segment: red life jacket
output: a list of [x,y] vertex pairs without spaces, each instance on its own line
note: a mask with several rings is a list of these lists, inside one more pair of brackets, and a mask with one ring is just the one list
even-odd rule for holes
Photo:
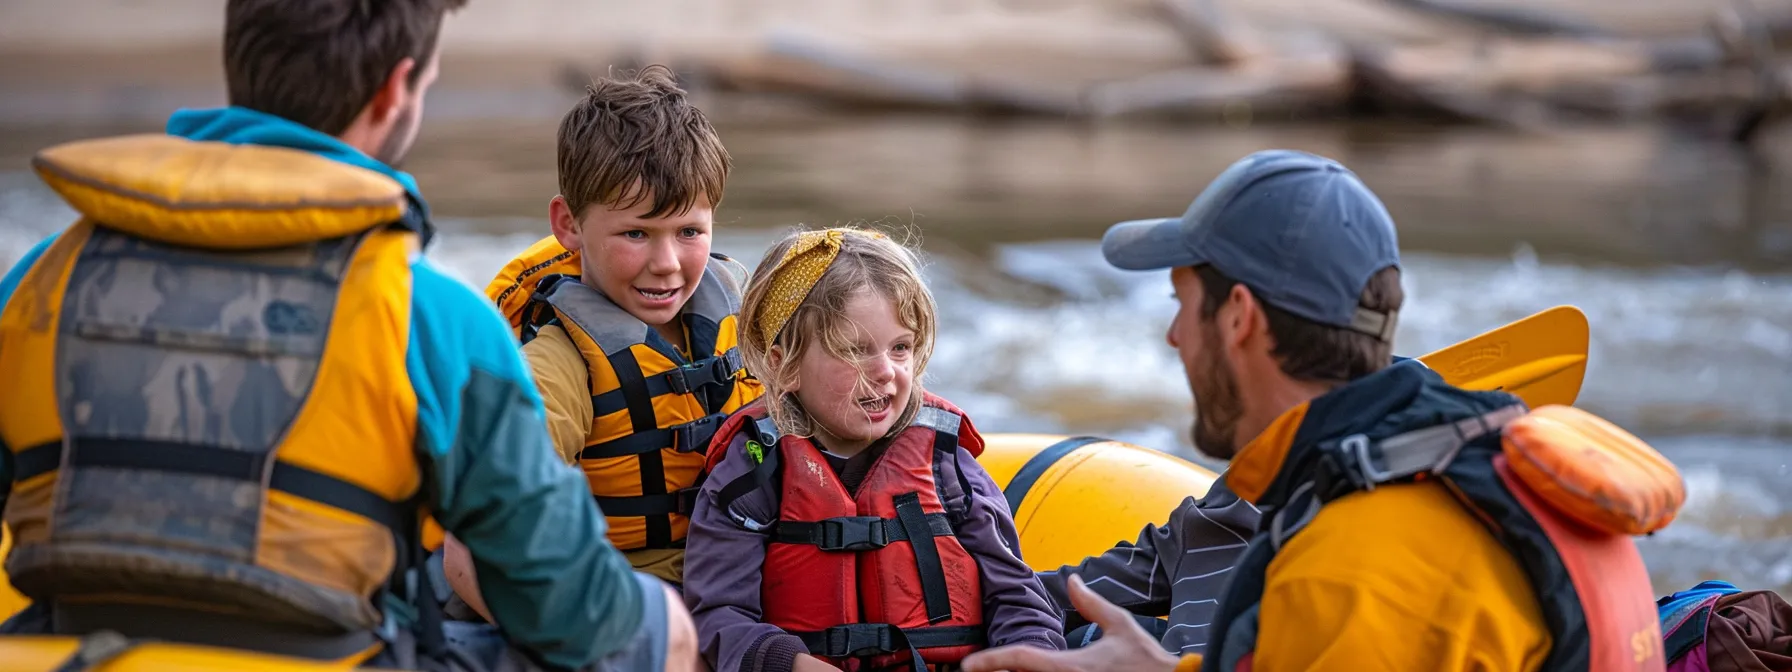
[[[976,457],[984,443],[958,407],[928,394],[911,425],[888,442],[853,495],[849,494],[820,450],[808,438],[780,436],[761,403],[753,403],[730,418],[716,434],[709,457],[712,470],[740,432],[747,432],[758,467],[727,485],[718,493],[718,503],[739,525],[769,534],[761,590],[763,620],[801,639],[810,653],[842,668],[856,658],[864,669],[910,663],[918,670],[926,664],[955,663],[986,644],[978,564],[955,536],[969,487],[960,482],[955,489],[936,482],[936,461],[953,459],[960,446]],[[768,524],[746,519],[731,508],[733,502],[752,491],[771,488],[779,502],[777,522]]]

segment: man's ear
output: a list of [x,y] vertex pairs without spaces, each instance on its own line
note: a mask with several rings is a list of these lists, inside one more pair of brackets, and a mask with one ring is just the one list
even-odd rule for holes
[[406,57],[396,64],[377,90],[369,105],[369,115],[368,120],[377,126],[392,122],[403,109],[410,96],[412,75],[417,66],[415,58]]
[[1267,334],[1266,316],[1251,291],[1243,283],[1233,285],[1224,304],[1214,319],[1220,321],[1221,333],[1226,345],[1236,348],[1242,347],[1247,341]]
[[580,223],[571,210],[563,195],[557,195],[550,201],[550,227],[553,234],[562,247],[570,251],[578,251],[580,246]]

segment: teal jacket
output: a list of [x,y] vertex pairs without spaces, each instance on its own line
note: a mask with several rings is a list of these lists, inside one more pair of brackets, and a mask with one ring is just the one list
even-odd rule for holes
[[[484,600],[511,642],[555,666],[571,668],[588,665],[630,640],[641,625],[644,595],[625,558],[605,539],[606,526],[581,475],[560,460],[545,429],[545,412],[508,325],[484,295],[448,276],[420,255],[412,263],[412,307],[406,369],[418,400],[416,453],[434,499],[430,506],[439,523],[470,549]],[[235,107],[177,112],[168,122],[167,133],[191,139],[295,148],[386,174],[403,184],[417,207],[425,207],[412,178],[331,137],[278,117]],[[2,307],[54,238],[34,246],[0,281]],[[7,460],[0,460],[0,502],[4,502],[12,481]]]

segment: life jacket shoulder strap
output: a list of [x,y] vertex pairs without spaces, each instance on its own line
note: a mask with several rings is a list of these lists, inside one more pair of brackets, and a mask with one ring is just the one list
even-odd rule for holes
[[1373,441],[1363,434],[1353,434],[1320,446],[1324,467],[1322,479],[1299,483],[1284,505],[1269,519],[1268,536],[1272,548],[1279,550],[1285,542],[1310,522],[1325,503],[1352,492],[1371,491],[1381,485],[1409,481],[1427,474],[1442,474],[1466,445],[1496,433],[1508,423],[1526,413],[1523,404],[1515,404],[1465,419],[1410,431]]
[[[598,291],[569,276],[556,275],[544,278],[529,301],[532,304],[539,302],[552,307],[563,319],[571,322],[600,348],[606,356],[613,356],[645,341],[648,329],[646,325]],[[525,318],[538,308],[525,307]]]
[[941,407],[929,404],[924,404],[913,421],[913,425],[931,429],[939,433],[957,436],[959,432],[962,418],[959,414]]
[[517,325],[517,332],[520,343],[526,344],[534,340],[542,327],[561,322],[546,297],[551,294],[561,282],[578,282],[577,276],[554,274],[540,278],[528,297],[524,300],[514,320]]
[[1491,434],[1496,434],[1508,423],[1524,415],[1527,411],[1523,405],[1515,404],[1462,420],[1410,431],[1373,442],[1361,433],[1342,438],[1330,452],[1334,468],[1346,477],[1353,490],[1373,490],[1377,485],[1401,482],[1423,473],[1441,474],[1467,444]]

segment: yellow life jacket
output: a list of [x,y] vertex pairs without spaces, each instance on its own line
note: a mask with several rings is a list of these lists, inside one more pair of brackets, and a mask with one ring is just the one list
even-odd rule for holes
[[744,371],[737,347],[741,292],[734,260],[714,253],[683,314],[689,352],[700,355],[690,362],[654,330],[595,289],[578,281],[579,259],[548,236],[511,261],[487,287],[487,293],[510,320],[521,342],[528,343],[542,325],[555,324],[566,329],[586,363],[594,417],[578,462],[609,525],[608,539],[620,550],[683,548],[710,438],[730,413],[763,395],[762,385]]
[[410,263],[426,224],[399,184],[385,175],[294,150],[140,135],[69,143],[46,150],[32,161],[38,175],[81,215],[28,270],[0,318],[0,442],[11,452],[13,483],[4,518],[15,539],[5,566],[14,586],[37,602],[53,604],[186,610],[288,628],[297,633],[369,633],[382,624],[381,595],[404,570],[422,566],[416,551],[421,477],[415,451],[417,399],[407,376]]

